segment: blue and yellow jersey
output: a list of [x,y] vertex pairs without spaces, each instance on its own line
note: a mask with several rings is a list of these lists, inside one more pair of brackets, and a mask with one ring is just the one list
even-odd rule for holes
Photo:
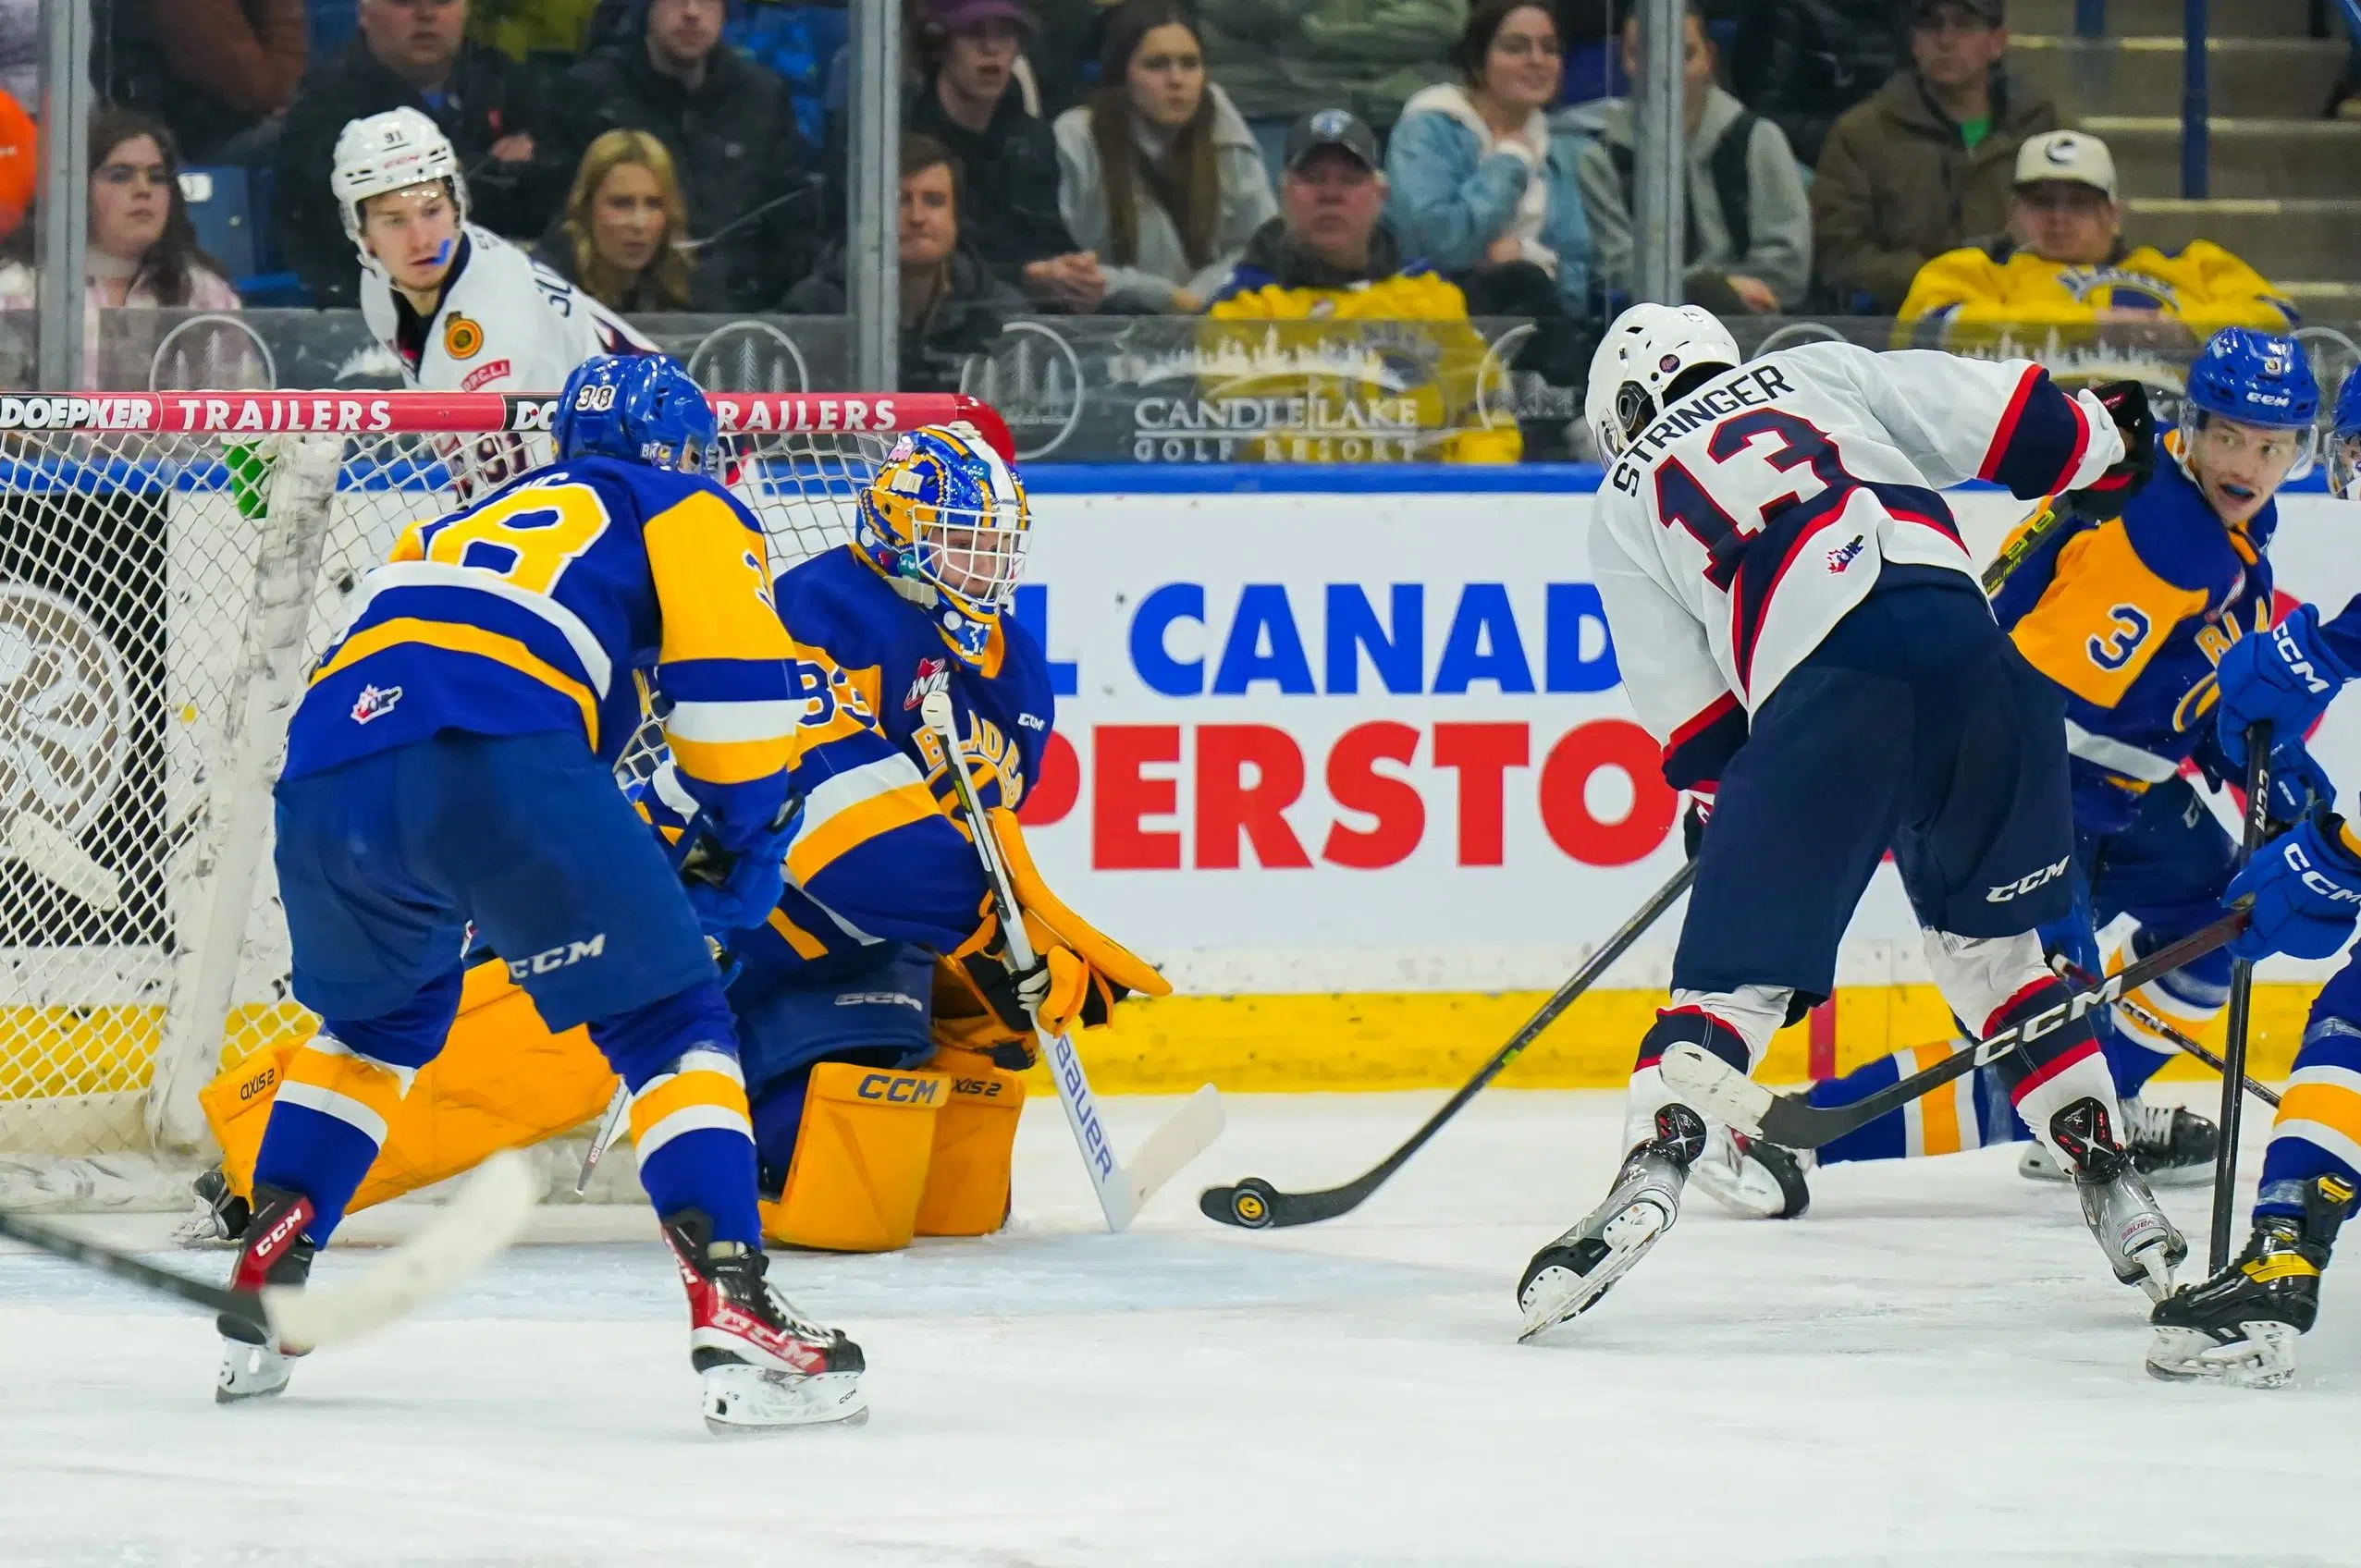
[[579,730],[595,755],[613,763],[642,721],[645,680],[662,695],[663,726],[685,789],[719,821],[737,826],[768,823],[783,804],[805,706],[796,686],[793,647],[775,606],[762,531],[744,507],[711,479],[595,457],[541,470],[459,511],[407,529],[385,563],[367,575],[349,626],[320,659],[290,727],[285,777],[296,778],[449,729],[490,735]]
[[[931,613],[910,600],[849,545],[829,551],[781,574],[776,584],[779,616],[791,629],[804,704],[803,739],[791,778],[804,817],[787,853],[788,892],[763,930],[740,934],[732,946],[744,970],[737,985],[755,987],[880,941],[903,941],[943,954],[967,939],[981,923],[987,889],[975,848],[957,824],[946,759],[919,711],[928,691],[944,690],[953,699],[967,768],[984,804],[1018,807],[1038,774],[1055,714],[1046,657],[1033,637],[1006,615],[997,618],[979,660],[962,659]],[[660,828],[676,831],[686,815],[660,778],[642,803]]]
[[2172,777],[2211,729],[2216,665],[2235,639],[2270,623],[2273,582],[2266,553],[2278,519],[2274,502],[2235,530],[2221,521],[2167,447],[2159,451],[2156,476],[2119,519],[2106,523],[2069,522],[2030,554],[1995,596],[1995,613],[2026,659],[2061,688],[2066,699],[2069,745],[2078,779],[2093,771],[2134,790]]

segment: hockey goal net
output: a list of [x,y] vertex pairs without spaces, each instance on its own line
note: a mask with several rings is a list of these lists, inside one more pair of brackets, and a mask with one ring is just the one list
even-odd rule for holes
[[[549,400],[486,393],[194,393],[0,397],[0,1206],[53,1209],[182,1207],[187,1177],[213,1156],[196,1094],[219,1069],[301,1028],[305,1016],[288,993],[289,945],[270,866],[271,785],[305,670],[342,624],[351,592],[410,521],[442,514],[548,456]],[[715,396],[732,486],[762,521],[781,569],[846,538],[856,496],[898,432],[956,419],[998,427],[990,410],[965,397],[846,394]]]

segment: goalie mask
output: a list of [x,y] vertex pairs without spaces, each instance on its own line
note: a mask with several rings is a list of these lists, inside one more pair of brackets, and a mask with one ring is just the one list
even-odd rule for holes
[[1597,445],[1599,460],[1612,464],[1664,407],[1669,388],[1700,367],[1735,367],[1742,361],[1734,338],[1717,318],[1698,305],[1673,307],[1644,303],[1629,307],[1612,323],[1592,359],[1586,395],[1586,422]]
[[364,242],[362,206],[372,198],[440,181],[448,190],[455,210],[457,226],[463,227],[468,214],[466,181],[456,153],[448,138],[431,118],[414,108],[403,107],[346,123],[337,141],[330,183],[346,233],[359,251],[364,266],[384,276],[387,270]]
[[1029,506],[1017,473],[973,425],[963,423],[925,427],[900,437],[860,497],[854,543],[904,596],[934,611],[953,647],[970,662],[983,657],[998,614],[1009,604],[1021,578],[1030,523]]

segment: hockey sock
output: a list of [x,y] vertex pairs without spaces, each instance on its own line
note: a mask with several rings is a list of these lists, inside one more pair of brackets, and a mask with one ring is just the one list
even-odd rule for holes
[[[1737,1025],[1688,998],[1693,994],[1675,991],[1673,1007],[1662,1011],[1641,1042],[1627,1094],[1626,1143],[1629,1147],[1654,1139],[1654,1113],[1676,1099],[1664,1082],[1660,1062],[1666,1051],[1679,1043],[1694,1044],[1742,1072],[1750,1072],[1762,1048]],[[1749,1023],[1768,1023],[1761,1032],[1766,1041],[1770,1028],[1777,1028],[1778,1013],[1773,1009],[1765,1018],[1746,1017]],[[1780,993],[1778,1007],[1784,1007],[1785,994]]]
[[[2119,1114],[2112,1080],[2093,1027],[2086,1018],[2063,1022],[2047,1035],[1998,1059],[1989,1069],[2005,1087],[2018,1114],[2035,1130],[2047,1128],[2057,1111],[2084,1097],[2097,1098],[2112,1120]],[[2025,986],[1985,1021],[1979,1036],[1986,1038],[2032,1016],[2064,1008],[2072,993],[2061,981],[2050,976]]]
[[2336,1016],[2322,1018],[2316,1013],[2297,1054],[2266,1152],[2255,1212],[2257,1220],[2269,1215],[2302,1216],[2306,1183],[2320,1174],[2333,1174],[2361,1185],[2361,1028]]
[[[1949,1154],[2000,1143],[2028,1139],[2031,1134],[2011,1107],[2005,1088],[1988,1068],[1961,1076],[1947,1085],[1819,1148],[1820,1164],[1913,1158]],[[1957,1045],[1947,1040],[1906,1048],[1873,1061],[1844,1076],[1814,1084],[1807,1094],[1811,1105],[1832,1108],[1851,1104],[1948,1057]]]
[[388,1122],[404,1096],[414,1070],[393,1068],[357,1054],[325,1029],[293,1053],[271,1109],[255,1163],[253,1181],[298,1193],[311,1200],[315,1217],[303,1234],[317,1246],[326,1244],[385,1141]]
[[642,1182],[659,1218],[695,1208],[711,1219],[713,1240],[760,1246],[756,1146],[732,1016],[718,980],[707,980],[668,998],[589,1024],[589,1034],[631,1090],[629,1119]]

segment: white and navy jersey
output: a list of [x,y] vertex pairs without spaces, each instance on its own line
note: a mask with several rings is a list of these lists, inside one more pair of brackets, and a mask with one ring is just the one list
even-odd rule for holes
[[2069,398],[2030,361],[1978,361],[1929,351],[1876,353],[1846,344],[1820,343],[1775,353],[1722,375],[1668,407],[1633,440],[1603,484],[1592,557],[1624,679],[1640,718],[1665,748],[1665,776],[1677,789],[1715,778],[1754,712],[1891,566],[1954,572],[1974,582],[1974,566],[1940,490],[1975,477],[1996,481],[2025,499],[2087,485],[2124,455],[2120,434],[2093,394]]
[[400,360],[406,383],[421,390],[555,395],[577,365],[598,354],[656,352],[656,346],[581,290],[537,263],[517,246],[471,224],[465,227],[452,271],[434,317],[424,320],[376,270],[363,268],[360,298],[368,330]]

